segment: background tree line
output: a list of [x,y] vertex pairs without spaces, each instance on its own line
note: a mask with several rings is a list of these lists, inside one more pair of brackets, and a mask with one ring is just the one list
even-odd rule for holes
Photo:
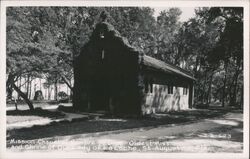
[[141,49],[146,54],[188,70],[193,73],[197,80],[195,84],[195,104],[207,104],[218,102],[223,105],[242,105],[243,93],[243,8],[218,7],[206,8],[196,8],[194,17],[185,22],[180,21],[181,10],[178,8],[170,8],[161,12],[157,17],[154,17],[154,9],[146,7],[141,8],[137,7],[7,7],[7,69],[6,92],[9,97],[14,89],[27,103],[32,111],[33,106],[29,92],[29,86],[27,86],[27,92],[22,92],[17,83],[19,79],[25,77],[28,85],[33,78],[42,76],[46,78],[48,87],[59,82],[64,83],[72,90],[73,65],[75,59],[79,54],[80,49],[88,40],[95,26],[100,20],[99,16],[102,11],[106,11],[109,15],[108,22],[112,24],[123,36],[127,38],[131,45]]

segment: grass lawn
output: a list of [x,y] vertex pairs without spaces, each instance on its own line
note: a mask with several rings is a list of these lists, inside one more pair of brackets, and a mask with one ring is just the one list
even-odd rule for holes
[[45,119],[45,117],[35,116],[36,115],[26,116],[22,116],[8,115],[7,120],[7,125],[10,124],[22,122],[30,122],[36,120],[40,120]]
[[34,125],[45,125],[57,119],[61,119],[65,117],[65,114],[61,112],[57,111],[41,110],[43,109],[37,108],[36,109],[32,111],[28,110],[13,110],[7,111],[7,119],[6,117],[7,123],[7,132],[11,130],[12,129],[20,129],[26,127],[31,127]]

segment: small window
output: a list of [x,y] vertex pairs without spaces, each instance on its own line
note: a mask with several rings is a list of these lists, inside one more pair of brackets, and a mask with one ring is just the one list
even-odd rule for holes
[[150,93],[153,93],[153,85],[151,81],[150,86]]
[[153,81],[151,80],[146,79],[145,82],[145,93],[150,93],[148,92],[153,93]]
[[149,89],[148,90],[149,84],[149,83],[147,79],[145,81],[145,93],[148,93]]
[[172,85],[168,85],[168,94],[173,94],[173,86]]
[[183,95],[187,95],[188,89],[189,88],[185,87],[183,89]]

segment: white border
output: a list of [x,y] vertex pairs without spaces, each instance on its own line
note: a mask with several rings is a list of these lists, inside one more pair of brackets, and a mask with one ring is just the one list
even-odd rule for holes
[[69,0],[62,1],[64,0],[46,0],[42,1],[36,0],[24,0],[18,1],[6,0],[1,2],[3,7],[12,6],[100,6],[98,7],[105,6],[142,6],[147,7],[145,6],[162,7],[177,7],[175,6],[182,7],[199,7],[204,6],[202,7],[211,6],[226,6],[249,7],[246,5],[250,3],[246,0],[242,0],[216,1],[209,1],[203,0],[197,1],[188,0],[184,1],[180,0],[181,1],[165,0],[140,0],[136,1],[128,0],[85,0],[82,1],[78,0],[69,1]]
[[[170,1],[156,1],[151,0],[129,1],[99,1],[93,1],[95,0],[85,1],[30,1],[32,0],[27,1],[23,0],[24,1],[1,1],[1,22],[0,28],[1,30],[0,35],[1,39],[0,46],[0,60],[1,58],[0,67],[0,87],[1,85],[0,94],[0,123],[1,145],[0,158],[33,158],[37,157],[42,158],[80,158],[84,157],[91,158],[225,158],[229,159],[234,158],[241,159],[239,158],[245,159],[249,158],[249,1],[245,0],[215,1]],[[5,12],[7,6],[136,6],[167,7],[206,7],[210,6],[233,7],[231,6],[240,7],[244,7],[244,128],[244,145],[243,153],[174,153],[113,153],[64,153],[66,152],[58,153],[49,153],[49,157],[46,153],[30,153],[26,152],[18,153],[10,153],[6,152],[6,103],[5,99],[6,65],[6,17]]]

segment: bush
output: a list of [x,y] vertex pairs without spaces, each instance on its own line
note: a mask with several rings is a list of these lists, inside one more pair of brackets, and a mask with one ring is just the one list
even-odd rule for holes
[[35,92],[34,100],[43,100],[44,99],[43,94],[41,90],[39,90]]
[[206,109],[210,106],[208,104],[200,103],[196,105],[195,108],[202,109]]
[[68,103],[69,101],[69,95],[68,95],[63,91],[62,91],[58,93],[58,99],[59,97],[58,101],[61,103]]

